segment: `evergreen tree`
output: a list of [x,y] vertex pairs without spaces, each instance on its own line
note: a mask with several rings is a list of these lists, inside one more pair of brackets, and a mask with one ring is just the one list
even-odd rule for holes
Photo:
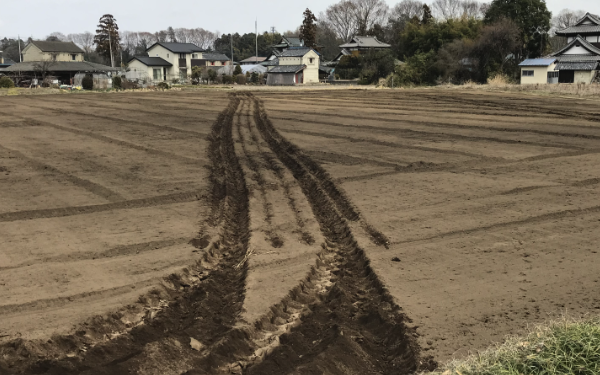
[[98,28],[93,42],[96,44],[96,52],[111,62],[111,66],[114,67],[114,62],[118,55],[117,51],[119,50],[120,46],[119,28],[113,16],[109,14],[105,14],[100,18]]
[[300,28],[300,37],[304,42],[304,46],[311,48],[316,48],[316,43],[317,29],[316,22],[317,20],[313,13],[307,8],[303,14],[304,18],[303,22]]
[[516,56],[519,60],[526,57],[532,58],[540,56],[543,52],[545,45],[548,41],[546,33],[550,30],[551,13],[547,8],[545,0],[493,0],[486,13],[484,20],[485,24],[490,25],[505,18],[512,20],[520,29],[520,38],[523,45],[521,56]]
[[236,65],[234,69],[234,70],[233,74],[236,75],[242,74],[242,70],[240,65]]
[[167,30],[167,35],[169,43],[170,42],[177,42],[177,39],[173,27],[169,26]]
[[431,11],[431,10],[427,4],[423,4],[423,14],[421,22],[422,25],[425,25],[430,23],[433,21],[433,17]]

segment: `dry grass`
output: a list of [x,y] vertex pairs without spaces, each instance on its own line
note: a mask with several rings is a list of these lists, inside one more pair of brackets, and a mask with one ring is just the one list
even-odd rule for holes
[[536,326],[524,337],[510,337],[502,344],[485,351],[461,360],[454,360],[435,372],[427,374],[456,375],[555,375],[561,374],[594,375],[600,374],[600,317],[583,320],[564,317],[559,320],[550,322],[549,324]]
[[498,87],[504,87],[511,84],[510,80],[507,75],[500,74],[496,74],[494,77],[488,78],[487,82],[489,86]]

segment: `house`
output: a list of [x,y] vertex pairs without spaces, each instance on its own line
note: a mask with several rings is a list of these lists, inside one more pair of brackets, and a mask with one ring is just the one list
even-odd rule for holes
[[2,71],[6,68],[14,64],[16,63],[10,59],[2,57],[2,51],[0,51],[0,71]]
[[278,58],[278,65],[268,70],[267,85],[290,85],[312,83],[319,83],[319,78],[320,56],[314,49],[303,47],[292,47],[281,52]]
[[216,67],[221,66],[230,65],[230,60],[226,55],[218,53],[208,52],[192,43],[177,43],[157,42],[147,49],[148,57],[153,59],[147,59],[142,56],[137,56],[131,59],[128,63],[128,71],[147,75],[148,79],[155,81],[186,80],[191,76],[193,66],[212,66]]
[[32,41],[22,50],[22,58],[23,62],[55,61],[64,62],[80,62],[84,61],[84,51],[73,42],[47,41]]
[[259,64],[263,62],[268,58],[264,57],[259,57],[253,56],[246,59],[240,61],[240,65],[254,65]]
[[76,75],[81,73],[95,75],[101,75],[110,78],[120,70],[120,68],[113,68],[105,65],[82,61],[36,61],[28,62],[16,63],[4,69],[2,72],[14,78],[15,82],[29,81],[34,82],[42,77],[49,76],[53,77],[53,81],[58,84],[72,84]]
[[134,56],[128,63],[128,68],[126,74],[126,78],[130,80],[146,80],[155,82],[166,81],[167,79],[167,71],[174,65],[160,57]]
[[558,31],[556,31],[556,35],[567,37],[567,45],[558,51],[548,56],[557,60],[554,70],[558,72],[558,83],[590,83],[596,80],[599,75],[600,66],[600,17],[587,12],[583,17],[576,22],[575,25]]
[[279,43],[273,46],[273,50],[279,52],[281,52],[287,49],[291,48],[295,48],[304,47],[304,42],[298,37],[289,37],[283,36]]
[[555,70],[557,59],[555,58],[539,58],[535,59],[527,59],[520,63],[519,66],[521,70],[521,84],[535,84],[558,83],[558,71]]
[[384,43],[380,41],[375,37],[367,36],[354,36],[350,42],[343,44],[339,46],[343,51],[344,49],[355,55],[361,54],[359,53],[372,50],[382,50],[391,48],[391,45]]

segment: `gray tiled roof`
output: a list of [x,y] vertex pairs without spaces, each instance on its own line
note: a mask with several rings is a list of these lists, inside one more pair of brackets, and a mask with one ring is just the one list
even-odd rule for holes
[[296,73],[299,71],[303,70],[305,67],[305,65],[279,65],[268,72],[270,73]]
[[586,71],[590,71],[598,69],[599,61],[594,61],[592,62],[560,62],[556,65],[555,70],[565,70]]
[[291,48],[281,52],[281,57],[301,57],[305,55],[312,50],[309,48]]
[[132,60],[137,60],[139,61],[147,66],[172,66],[172,64],[165,60],[159,57],[136,56],[135,56],[128,62],[134,61]]
[[[55,62],[46,69],[51,72],[76,72],[80,71],[91,72],[98,72],[117,71],[121,68],[114,68],[105,65],[88,62]],[[35,65],[40,63],[38,62],[23,62],[12,65],[4,70],[6,72],[32,72],[37,70]]]
[[276,58],[275,59],[262,62],[260,65],[265,66],[275,66],[279,65],[279,60],[280,59]]
[[576,34],[600,33],[600,26],[596,25],[582,25],[578,26],[572,26],[562,30],[559,30],[555,32],[557,35]]
[[167,49],[172,52],[177,53],[185,53],[200,52],[204,52],[205,50],[199,47],[192,43],[182,43],[162,42],[158,42],[146,49],[149,50],[156,45],[159,45]]
[[44,52],[54,52],[75,53],[85,53],[82,49],[72,42],[50,41],[31,41],[30,43],[34,45]]
[[565,62],[569,61],[574,62],[597,61],[600,61],[600,55],[564,55],[560,56],[557,56],[557,60],[560,62]]
[[579,44],[583,47],[590,52],[591,55],[600,55],[600,49],[596,47],[586,40],[584,39],[579,35],[577,35],[577,37],[560,50],[550,55],[553,56],[565,56],[561,54],[571,48],[574,44]]
[[375,37],[367,36],[355,36],[349,43],[343,44],[338,47],[343,48],[387,48],[392,47],[388,44],[384,43],[380,41]]
[[228,61],[231,59],[230,58],[223,54],[219,53],[208,53],[204,52],[203,54],[202,52],[202,58],[203,60],[212,61]]
[[241,62],[262,62],[266,60],[266,57],[259,57],[254,56],[250,57],[240,61]]

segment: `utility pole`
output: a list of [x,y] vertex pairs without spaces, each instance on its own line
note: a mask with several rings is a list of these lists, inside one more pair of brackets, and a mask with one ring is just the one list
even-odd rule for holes
[[111,63],[111,67],[114,68],[114,61],[112,47],[111,36],[112,30],[110,29],[108,30],[109,38],[109,47]]
[[20,44],[20,35],[18,35],[18,41],[19,57],[19,62],[22,62],[21,45]]
[[234,69],[233,64],[234,64],[233,59],[233,33],[230,33],[230,37],[231,53],[231,75],[233,76]]
[[257,25],[257,20],[256,18],[255,25],[255,41],[256,49],[255,60],[255,64],[258,64],[258,42]]

